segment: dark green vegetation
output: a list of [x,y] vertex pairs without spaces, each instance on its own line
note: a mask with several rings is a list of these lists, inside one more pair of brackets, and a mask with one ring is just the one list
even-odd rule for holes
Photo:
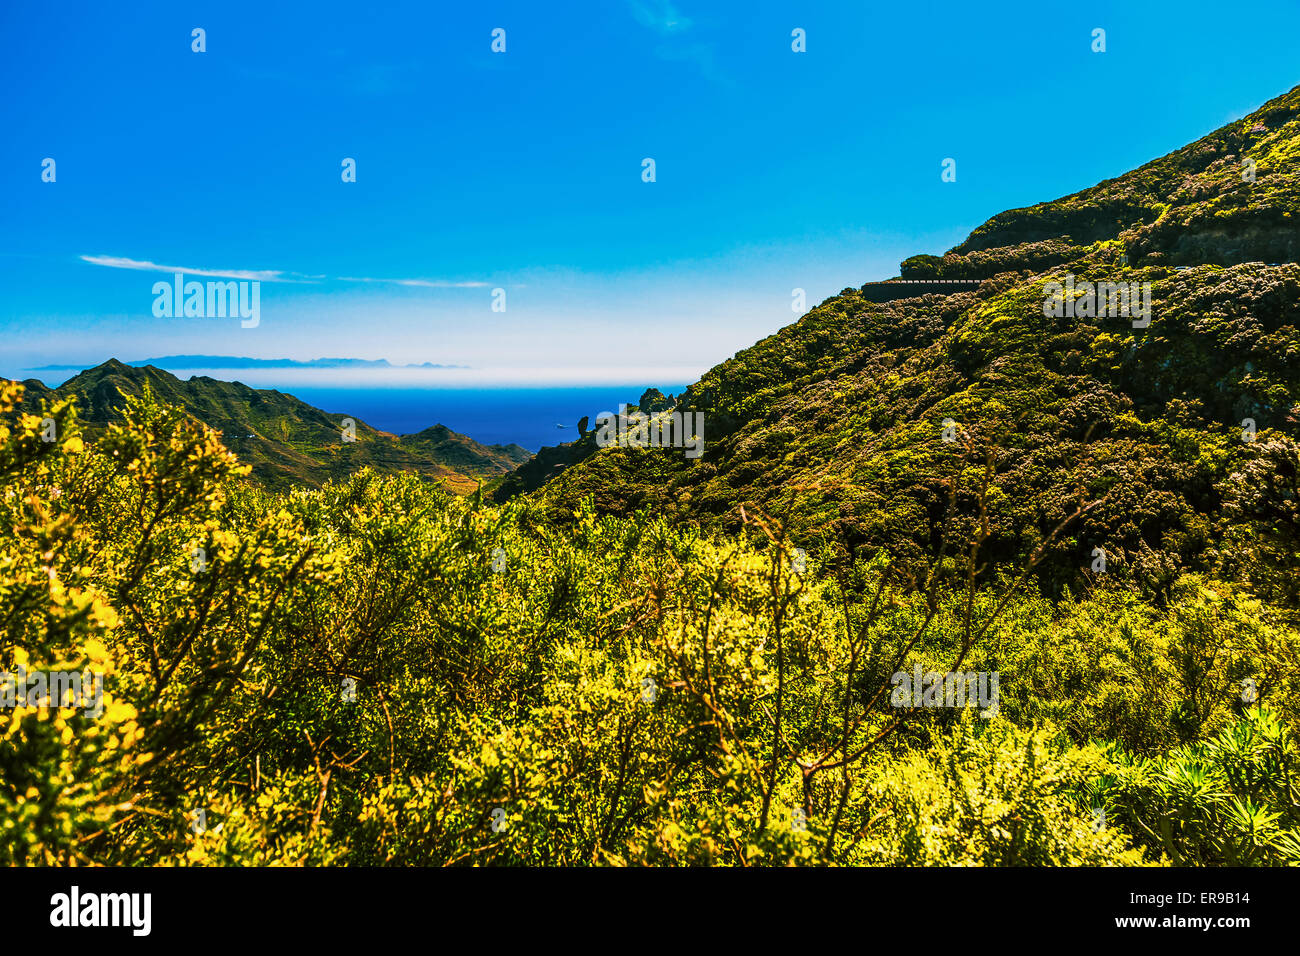
[[[1264,551],[1289,553],[1297,543],[1295,442],[1300,424],[1300,267],[1294,263],[1300,234],[1300,92],[1298,88],[1204,139],[1115,180],[1063,199],[997,215],[946,256],[918,256],[902,264],[905,278],[984,278],[977,291],[873,303],[848,288],[789,326],[710,371],[680,398],[678,407],[705,412],[706,452],[699,462],[663,450],[597,449],[594,436],[540,454],[495,490],[498,501],[549,482],[540,494],[559,520],[590,495],[601,512],[627,515],[644,508],[731,532],[742,526],[741,506],[785,519],[793,539],[810,550],[833,546],[854,555],[882,546],[919,567],[932,552],[954,488],[968,511],[972,481],[992,454],[999,492],[989,505],[987,550],[995,563],[1023,559],[1081,496],[1098,503],[1053,545],[1040,573],[1050,590],[1078,580],[1098,546],[1108,555],[1108,572],[1159,598],[1179,573],[1220,568],[1226,538],[1242,534],[1241,509],[1275,514],[1278,521],[1255,561],[1236,570],[1284,587]],[[1128,318],[1044,317],[1044,286],[1069,274],[1077,281],[1151,282],[1154,302],[1150,327],[1136,330]],[[957,424],[957,442],[940,440],[948,417]],[[1243,158],[1255,160],[1255,182],[1242,181]],[[1241,437],[1248,417],[1257,425],[1253,443]]]
[[[500,484],[497,503],[452,494],[417,475],[362,471],[287,493],[243,479],[247,469],[209,428],[220,402],[198,410],[173,393],[132,394],[84,440],[67,395],[1,394],[0,670],[88,669],[108,674],[103,715],[39,706],[0,708],[0,862],[192,864],[1300,864],[1300,452],[1297,447],[1300,267],[1247,261],[1294,259],[1284,224],[1294,216],[1300,90],[1204,141],[1078,196],[996,217],[950,256],[909,259],[904,272],[978,269],[978,290],[872,304],[851,288],[714,370],[677,400],[648,391],[642,405],[704,410],[707,454],[692,464],[677,450],[596,449],[594,434],[539,455]],[[1044,317],[1044,285],[1071,272],[1079,280],[1152,282],[1154,321]],[[997,673],[997,712],[899,699],[896,673]],[[1257,159],[1255,183],[1232,182],[1243,148]],[[308,408],[285,427],[310,436]]]
[[[42,410],[58,424],[59,442],[43,442],[39,418],[8,414],[0,436],[5,518],[0,530],[0,659],[8,670],[106,673],[103,715],[39,706],[0,708],[0,859],[7,863],[752,864],[822,863],[1115,864],[1172,862],[1279,864],[1300,862],[1295,733],[1300,722],[1300,641],[1285,608],[1263,603],[1241,586],[1182,576],[1159,608],[1120,587],[1049,600],[1015,577],[978,585],[979,547],[954,539],[923,591],[900,585],[889,556],[804,562],[763,522],[741,537],[715,538],[661,518],[600,517],[584,506],[560,529],[525,500],[502,507],[448,495],[415,476],[363,472],[324,488],[277,495],[238,478],[242,469],[211,432],[177,410],[135,398],[93,448],[84,444],[66,404]],[[980,718],[970,709],[894,706],[890,674],[910,669],[999,672],[998,714]]]
[[317,486],[368,465],[383,472],[412,472],[445,480],[450,490],[466,493],[478,485],[472,479],[499,476],[531,458],[531,454],[518,445],[484,446],[439,424],[413,435],[396,436],[374,429],[354,417],[356,442],[343,442],[341,423],[348,415],[323,412],[287,394],[198,376],[185,381],[151,365],[139,369],[111,359],[100,366],[84,371],[52,391],[36,380],[25,382],[27,410],[34,410],[41,399],[75,396],[88,436],[96,436],[109,424],[120,422],[126,396],[139,395],[147,385],[158,398],[187,412],[199,421],[221,433],[224,444],[252,467],[252,476],[268,487],[284,490],[293,485]]

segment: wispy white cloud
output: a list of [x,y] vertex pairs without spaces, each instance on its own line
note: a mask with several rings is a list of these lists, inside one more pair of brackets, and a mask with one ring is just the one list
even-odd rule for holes
[[[328,275],[306,275],[275,270],[210,269],[168,265],[116,256],[80,255],[81,260],[92,264],[113,268],[174,274],[179,273],[189,275],[284,283],[314,283],[332,280]],[[483,281],[466,281],[420,278],[390,278],[343,276],[333,280],[344,282],[394,284],[407,287],[430,288],[484,288],[491,284]]]
[[80,259],[92,264],[113,268],[168,273],[181,273],[192,275],[273,282],[287,282],[308,281],[304,278],[292,278],[280,270],[231,270],[211,269],[165,265],[143,260],[138,260],[122,257],[81,255]]
[[690,29],[693,23],[689,18],[683,15],[667,0],[627,0],[635,19],[643,25],[665,35],[683,32]]
[[411,287],[434,288],[480,288],[487,287],[489,283],[481,281],[460,281],[429,279],[386,278],[368,277],[339,277],[339,281],[369,283],[385,283]]
[[725,86],[735,86],[734,82],[718,66],[714,42],[698,39],[699,31],[691,32],[696,22],[683,14],[668,0],[626,0],[636,22],[659,34],[663,39],[654,49],[654,54],[665,61],[693,62],[706,78]]

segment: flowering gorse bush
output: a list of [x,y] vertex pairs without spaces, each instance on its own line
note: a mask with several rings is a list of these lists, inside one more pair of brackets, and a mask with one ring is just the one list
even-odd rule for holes
[[[1048,600],[1015,569],[977,580],[984,488],[927,582],[896,578],[890,555],[795,547],[778,522],[747,513],[742,534],[715,537],[659,516],[600,517],[588,501],[557,522],[526,498],[501,506],[446,494],[418,476],[361,472],[320,489],[273,494],[252,484],[216,434],[145,394],[93,445],[82,439],[70,406],[17,415],[15,386],[0,394],[4,524],[0,531],[0,669],[90,670],[105,675],[103,714],[52,706],[0,709],[0,856],[6,863],[258,865],[1091,864],[1289,862],[1296,835],[1294,762],[1282,731],[1294,733],[1297,636],[1272,607],[1221,582],[1180,579],[1163,608],[1121,589]],[[890,675],[919,665],[926,671],[999,671],[1003,706],[991,720],[959,708],[891,707]],[[1223,768],[1212,793],[1189,800],[1170,781],[1179,773],[1192,761]],[[1237,684],[1249,676],[1275,717],[1244,709]],[[1223,742],[1251,733],[1247,764]],[[1109,806],[1110,825],[1094,829],[1091,808]],[[1218,639],[1223,621],[1243,624],[1233,642]]]

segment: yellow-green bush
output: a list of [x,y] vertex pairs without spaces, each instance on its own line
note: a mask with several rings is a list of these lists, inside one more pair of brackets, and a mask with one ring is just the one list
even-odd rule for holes
[[[600,517],[586,504],[557,525],[527,499],[502,506],[447,496],[417,477],[359,473],[321,489],[275,495],[243,481],[243,469],[212,432],[145,396],[93,447],[80,440],[70,408],[3,417],[0,452],[5,524],[0,529],[0,668],[90,669],[106,675],[103,715],[50,707],[0,709],[0,859],[8,863],[506,865],[1075,864],[1289,862],[1296,837],[1294,761],[1289,756],[1256,760],[1245,799],[1263,849],[1218,839],[1238,805],[1211,799],[1163,837],[1179,805],[1133,766],[1182,765],[1242,728],[1241,680],[1252,678],[1277,727],[1296,733],[1297,635],[1277,609],[1227,583],[1185,577],[1160,607],[1121,587],[1049,601],[1027,577],[965,575],[979,552],[954,548],[929,589],[895,580],[889,556],[812,555],[801,570],[779,528],[756,518],[752,534],[719,538],[660,516]],[[920,664],[926,670],[998,670],[1002,716],[990,722],[955,709],[892,707],[889,676]],[[1094,833],[1091,808],[1109,806],[1110,825]]]

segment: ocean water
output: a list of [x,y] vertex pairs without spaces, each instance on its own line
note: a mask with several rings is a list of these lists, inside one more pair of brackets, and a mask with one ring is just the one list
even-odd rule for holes
[[[635,404],[644,390],[645,385],[561,387],[453,389],[426,388],[361,388],[315,387],[302,384],[280,389],[324,411],[350,415],[376,428],[399,435],[414,433],[439,423],[484,444],[518,444],[531,452],[577,438],[577,421],[584,415],[593,421],[601,411],[617,411],[619,403]],[[686,385],[657,385],[666,394],[681,394]]]

